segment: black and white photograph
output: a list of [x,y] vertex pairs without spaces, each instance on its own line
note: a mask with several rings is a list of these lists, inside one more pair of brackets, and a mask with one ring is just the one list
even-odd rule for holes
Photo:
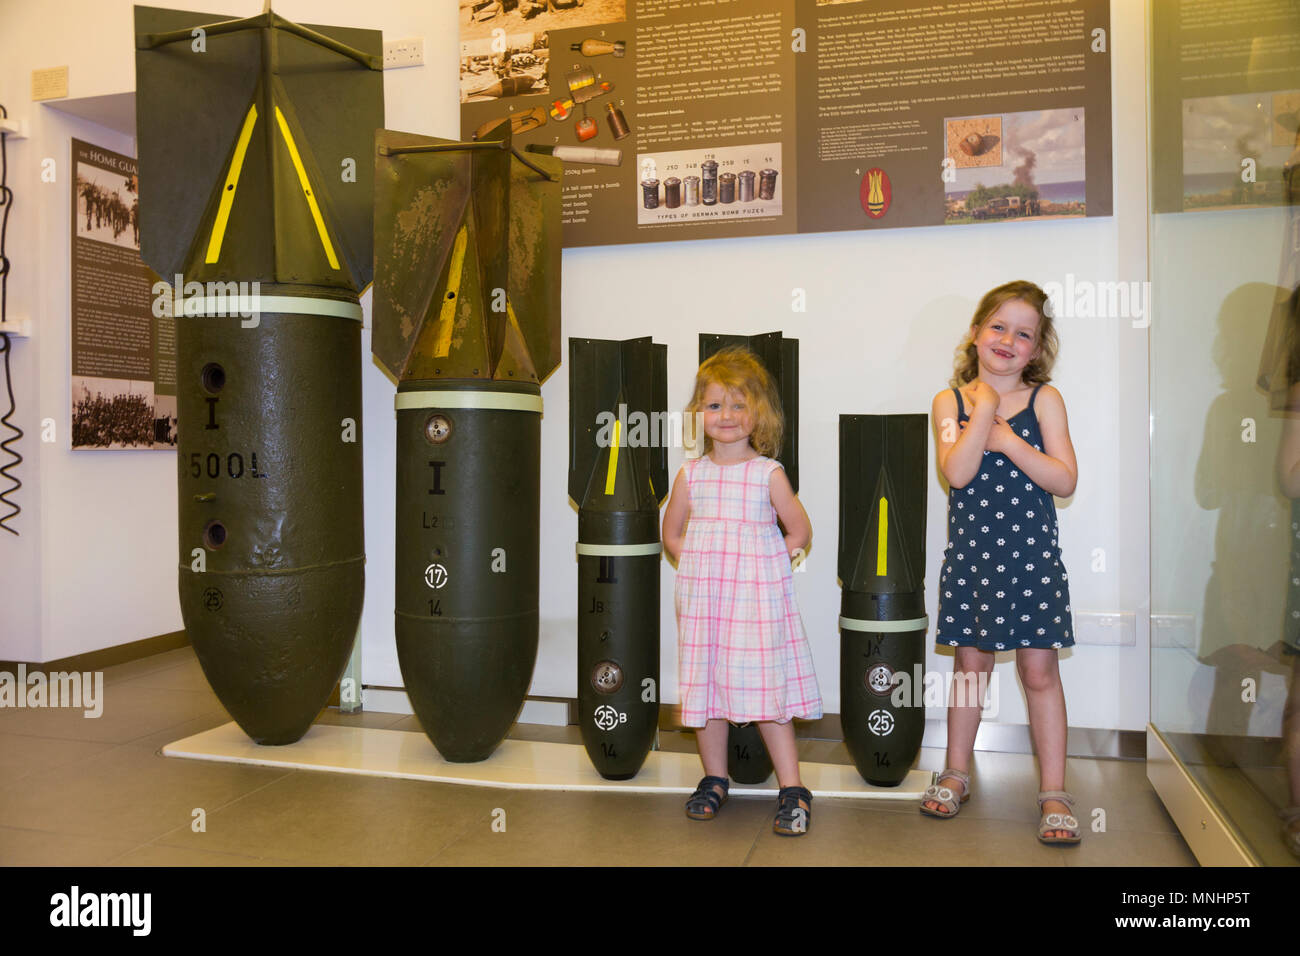
[[[74,448],[124,449],[154,447],[156,442],[155,407],[154,387],[152,381],[137,381],[109,378],[74,376],[72,382],[72,443]],[[174,410],[175,400],[172,396],[171,400]]]
[[125,176],[120,173],[80,161],[77,165],[77,236],[112,244],[139,251],[139,224],[138,175]]

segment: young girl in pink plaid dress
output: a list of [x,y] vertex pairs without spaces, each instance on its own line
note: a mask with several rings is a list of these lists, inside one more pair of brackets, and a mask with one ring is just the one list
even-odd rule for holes
[[678,562],[675,595],[679,632],[679,680],[683,725],[700,728],[697,737],[705,775],[685,807],[691,819],[711,820],[726,799],[728,722],[756,721],[781,785],[774,830],[781,835],[798,835],[808,830],[812,794],[801,784],[792,718],[821,718],[822,707],[810,650],[797,608],[791,571],[792,556],[806,548],[812,535],[809,522],[776,456],[782,445],[783,422],[779,397],[771,378],[753,353],[741,347],[720,350],[700,367],[688,412],[699,414],[705,438],[703,457],[687,461],[676,476],[664,519],[662,540],[669,556]]

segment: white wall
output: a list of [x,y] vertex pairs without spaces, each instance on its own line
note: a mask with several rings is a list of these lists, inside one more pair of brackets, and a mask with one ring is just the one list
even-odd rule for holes
[[[688,398],[699,332],[783,332],[801,341],[801,497],[815,527],[807,573],[797,576],[800,603],[829,712],[838,712],[838,588],[835,582],[838,414],[925,411],[951,372],[952,353],[982,292],[1013,277],[1039,281],[1139,279],[1146,277],[1145,120],[1143,101],[1122,91],[1144,88],[1146,67],[1141,4],[1122,4],[1112,11],[1117,216],[1103,219],[672,243],[573,250],[564,253],[564,335],[615,338],[650,335],[669,346],[669,400],[678,407]],[[141,638],[181,627],[175,594],[174,460],[171,453],[72,453],[68,448],[68,192],[63,183],[39,194],[34,165],[42,155],[66,157],[71,134],[131,152],[101,132],[26,101],[30,69],[69,62],[76,98],[132,89],[131,7],[124,1],[65,0],[54,17],[44,6],[0,8],[0,99],[34,120],[34,136],[11,150],[11,180],[26,208],[10,222],[10,247],[36,253],[16,262],[10,302],[37,319],[37,337],[17,348],[14,379],[31,392],[38,374],[40,398],[20,397],[25,430],[47,415],[60,425],[59,442],[39,450],[40,500],[19,552],[0,540],[0,596],[5,610],[0,656],[46,659]],[[1067,400],[1080,467],[1079,490],[1061,509],[1062,542],[1076,611],[1146,613],[1146,337],[1116,320],[1064,320],[1055,383]],[[276,11],[294,20],[379,28],[390,38],[424,35],[426,65],[386,76],[387,126],[447,137],[457,136],[455,4],[329,1],[277,3]],[[567,369],[562,366],[543,387],[541,651],[533,693],[572,696],[576,691],[576,514],[566,501]],[[363,373],[368,597],[363,614],[363,681],[372,685],[401,685],[392,636],[393,386],[370,360]],[[1062,660],[1071,722],[1075,726],[1138,729],[1146,722],[1147,650],[1144,619],[1134,647],[1079,646]],[[946,529],[946,501],[936,477],[930,487],[927,600],[932,615]],[[676,656],[671,567],[663,565],[663,698],[674,701]],[[1024,723],[1023,705],[1010,662],[1003,665],[1001,722]],[[195,6],[246,16],[259,4],[201,3]],[[792,289],[806,290],[807,312],[791,312]],[[1088,571],[1097,547],[1107,554],[1105,574]],[[161,503],[166,518],[152,525],[140,518]],[[952,658],[930,653],[928,665],[950,671]]]

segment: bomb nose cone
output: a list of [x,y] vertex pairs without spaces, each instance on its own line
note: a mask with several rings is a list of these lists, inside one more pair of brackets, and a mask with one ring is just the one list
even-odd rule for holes
[[342,674],[356,634],[364,589],[364,572],[360,561],[327,568],[306,568],[275,576],[191,572],[187,567],[180,572],[180,595],[186,628],[204,673],[223,705],[247,735],[259,744],[276,745],[294,743],[307,731]]

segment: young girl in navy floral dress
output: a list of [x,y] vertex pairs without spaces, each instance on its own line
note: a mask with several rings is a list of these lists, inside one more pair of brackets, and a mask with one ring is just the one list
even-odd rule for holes
[[1058,345],[1044,292],[1031,282],[1017,281],[992,289],[980,302],[958,356],[952,387],[936,394],[932,407],[938,463],[949,485],[949,536],[940,583],[936,644],[955,647],[954,690],[948,712],[947,768],[923,797],[920,812],[940,818],[954,817],[969,795],[969,773],[983,702],[962,688],[985,688],[997,651],[1013,649],[1027,700],[1031,733],[1040,764],[1039,839],[1045,843],[1078,844],[1081,835],[1071,795],[1064,791],[1067,722],[1064,696],[1058,669],[1058,649],[1074,645],[1067,576],[1061,560],[1054,497],[1070,497],[1077,483],[1077,468],[1062,397],[1048,382]]

